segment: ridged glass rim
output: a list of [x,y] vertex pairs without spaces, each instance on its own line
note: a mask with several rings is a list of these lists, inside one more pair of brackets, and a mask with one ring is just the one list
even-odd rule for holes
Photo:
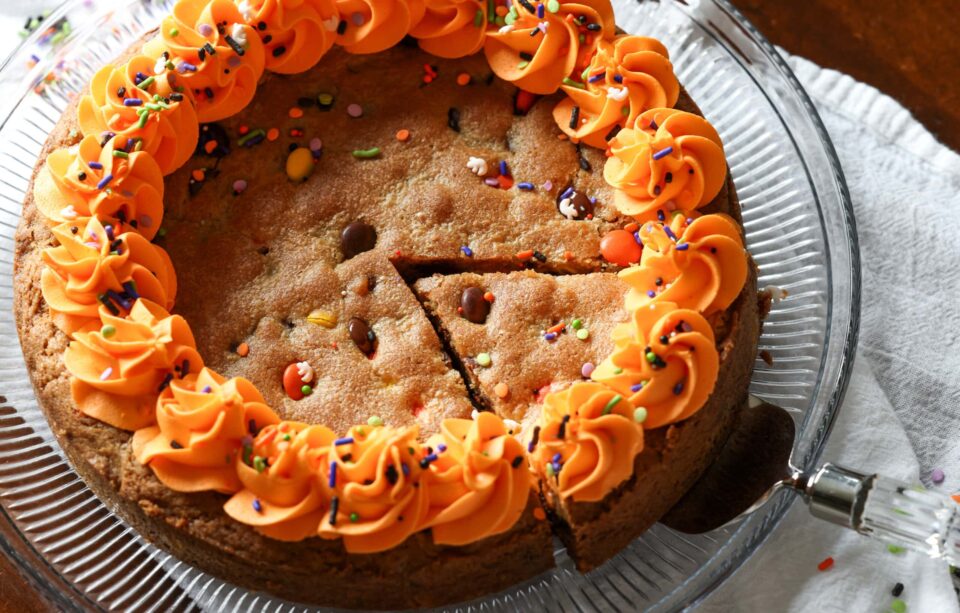
[[[813,398],[818,398],[823,389],[831,390],[821,410],[808,412],[799,431],[793,461],[799,468],[811,468],[817,463],[835,420],[849,381],[858,337],[861,290],[859,247],[852,204],[836,152],[814,105],[787,64],[770,42],[727,0],[673,0],[664,3],[680,11],[730,54],[766,97],[784,125],[785,131],[797,146],[794,130],[805,128],[814,132],[820,149],[812,152],[823,156],[831,172],[829,179],[812,176],[803,151],[798,148],[817,206],[827,249],[834,248],[829,254],[826,332],[828,354],[837,331],[832,329],[837,314],[833,309],[846,305],[847,328],[843,333],[843,346],[822,359]],[[782,492],[751,517],[740,524],[724,546],[716,552],[710,562],[720,558],[723,551],[736,545],[740,548],[725,569],[714,573],[710,582],[704,583],[701,578],[707,567],[695,573],[650,608],[657,610],[670,610],[697,604],[738,569],[767,538],[783,518],[796,498]],[[96,608],[97,604],[58,572],[20,531],[4,505],[0,505],[3,521],[0,527],[0,548],[24,571],[28,580],[49,600],[62,610]],[[0,82],[10,86],[11,73],[18,73],[19,89],[8,89],[0,104],[0,129],[6,126],[13,113],[47,68],[43,62],[29,71],[18,70],[18,63],[25,61],[44,33],[41,29],[27,37],[0,66]],[[51,24],[79,9],[84,0],[67,0],[49,15],[46,24]],[[784,104],[799,105],[803,112],[790,118],[804,123],[791,129],[780,110]],[[823,213],[838,212],[843,235],[831,236]],[[97,19],[74,31],[72,36],[86,35],[86,44],[96,43],[87,31],[95,28]],[[763,71],[771,71],[787,87],[777,92]],[[837,280],[837,256],[842,256],[844,265],[839,270],[845,278]],[[686,585],[702,582],[693,594],[684,594]],[[830,365],[835,377],[826,382],[823,375]],[[0,422],[11,414],[0,409]],[[142,4],[157,5],[150,0],[141,0]],[[847,241],[836,246],[840,236]]]

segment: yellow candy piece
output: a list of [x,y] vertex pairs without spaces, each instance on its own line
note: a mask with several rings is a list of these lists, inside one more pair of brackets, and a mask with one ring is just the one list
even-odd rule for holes
[[304,147],[299,147],[291,152],[288,157],[286,163],[286,173],[292,181],[303,181],[312,173],[314,166],[313,156],[310,150]]
[[337,324],[338,319],[335,314],[320,310],[313,310],[307,317],[307,321],[314,324],[319,325],[326,328],[331,329]]

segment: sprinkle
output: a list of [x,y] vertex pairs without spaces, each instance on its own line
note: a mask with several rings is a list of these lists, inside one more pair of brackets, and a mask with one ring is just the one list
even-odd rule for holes
[[112,174],[108,174],[102,178],[98,183],[97,188],[101,190],[105,188],[114,178]]
[[311,386],[309,385],[303,385],[301,388],[301,393],[305,395],[305,396],[311,394],[313,390]]
[[492,359],[489,353],[484,352],[477,355],[476,358],[477,363],[482,367],[487,367],[491,365]]
[[530,182],[521,182],[517,184],[517,188],[521,190],[527,191],[531,191],[535,189],[535,186]]
[[616,405],[622,400],[622,396],[618,394],[609,400],[604,407],[601,414],[605,415],[609,414]]
[[673,152],[673,147],[671,146],[666,147],[666,148],[656,152],[652,156],[652,160],[659,160]]
[[99,378],[100,378],[101,381],[105,381],[110,378],[113,372],[113,368],[111,367],[107,367],[101,374]]
[[569,124],[570,129],[574,130],[578,128],[579,124],[580,107],[575,105],[571,110],[571,114]]
[[362,159],[369,159],[374,158],[379,156],[381,151],[379,147],[374,147],[369,149],[361,150],[355,150],[351,153],[355,158]]
[[539,425],[535,426],[530,443],[528,445],[528,452],[532,452],[536,446],[538,442],[541,429]]
[[827,557],[817,565],[818,570],[822,572],[827,570],[834,565],[834,559],[831,557]]
[[354,443],[354,437],[343,437],[345,438],[336,439],[334,442],[334,446],[338,446],[352,444]]
[[291,107],[288,111],[288,116],[293,119],[297,119],[302,118],[304,114],[303,109],[296,107]]
[[267,467],[266,461],[263,457],[259,456],[255,456],[253,460],[253,467],[258,473],[262,473]]
[[905,613],[907,609],[906,603],[902,599],[896,598],[891,602],[890,609],[893,613]]
[[448,120],[447,124],[452,130],[459,133],[461,128],[460,127],[460,122],[461,116],[460,111],[457,107],[452,107],[448,109]]
[[372,427],[376,427],[383,426],[384,422],[379,416],[372,416],[367,419],[367,424]]
[[562,83],[566,85],[580,89],[585,89],[585,85],[582,83],[573,80],[568,77],[564,77]]
[[111,325],[104,325],[101,329],[101,335],[105,338],[110,338],[114,336],[116,332],[116,328]]
[[549,341],[553,341],[557,338],[557,334],[553,332],[549,332],[544,335],[545,340]]
[[124,106],[139,106],[143,104],[142,100],[138,98],[125,98],[123,102]]
[[349,516],[349,518],[350,522],[355,523],[359,521],[359,514],[356,512],[351,512]]
[[592,374],[595,369],[595,365],[591,362],[587,362],[582,365],[581,371],[581,375],[585,378],[589,378]]
[[242,357],[246,357],[249,353],[250,349],[248,344],[244,342],[238,345],[236,351],[238,355]]
[[329,93],[321,93],[317,97],[318,104],[322,107],[331,107],[334,101],[334,96]]
[[303,181],[307,179],[313,171],[314,166],[313,157],[309,149],[302,147],[298,147],[288,154],[285,167],[286,173],[288,177],[291,181]]
[[642,407],[637,407],[634,411],[633,417],[636,423],[640,424],[644,423],[648,416],[648,412],[646,408]]
[[588,339],[589,337],[589,330],[585,329],[581,329],[576,332],[576,336],[579,340],[584,341]]
[[255,511],[255,512],[260,513],[262,512],[262,505],[259,499],[254,499],[252,503],[252,506]]
[[276,141],[279,137],[280,133],[279,129],[274,127],[267,130],[266,135],[267,140],[271,142]]
[[656,294],[653,290],[647,290],[646,294],[647,292],[648,297],[653,298],[657,295]]
[[460,249],[466,257],[472,257],[474,253],[473,252],[471,248],[467,246],[461,246]]
[[499,162],[499,171],[500,175],[505,176],[509,175],[509,171],[507,163],[504,159]]
[[248,185],[246,180],[240,179],[233,182],[233,191],[234,195],[238,195],[242,193],[246,190]]
[[679,251],[685,251],[689,249],[689,244],[687,243],[681,243],[676,246],[676,250]]
[[683,392],[684,386],[683,382],[679,382],[674,386],[673,391],[674,395],[679,395]]
[[504,398],[509,395],[509,387],[506,383],[500,382],[495,385],[494,390],[496,396],[500,398]]
[[336,484],[337,471],[336,468],[337,466],[335,462],[331,462],[329,470],[328,482],[329,488],[335,488]]
[[495,178],[491,178],[487,177],[489,178],[484,179],[484,183],[489,186],[492,187],[499,188],[500,186],[500,182]]
[[902,594],[904,589],[904,585],[899,582],[895,584],[895,585],[891,592],[894,597],[898,597]]
[[[347,113],[350,117],[357,118],[361,117],[363,114],[363,108],[359,104],[353,103],[347,107]],[[323,103],[321,100],[321,104]]]
[[[538,506],[534,508],[533,513],[534,518],[540,521],[546,520],[546,514],[542,507]],[[553,0],[554,2],[557,0]]]
[[478,176],[482,177],[486,175],[488,171],[488,166],[486,160],[480,157],[470,156],[465,166],[472,172]]
[[396,139],[400,142],[407,142],[410,138],[410,131],[406,129],[402,129],[396,132]]
[[888,552],[892,554],[899,554],[903,552],[905,548],[892,544],[888,544],[887,547]]
[[457,75],[456,81],[458,85],[463,86],[468,85],[471,81],[471,77],[467,72],[462,72]]
[[262,129],[257,129],[243,135],[237,142],[239,146],[245,146],[249,143],[250,147],[251,146],[259,142],[266,136],[266,132]]
[[945,475],[944,471],[936,467],[931,473],[931,479],[934,484],[941,484],[945,479]]
[[517,259],[524,260],[528,260],[534,256],[534,250],[525,250],[517,253],[516,255]]
[[337,496],[333,496],[331,500],[331,504],[329,521],[332,527],[336,525],[336,521],[339,504],[339,499]]
[[488,291],[483,294],[483,296],[484,300],[490,303],[494,303],[495,297],[492,292]]

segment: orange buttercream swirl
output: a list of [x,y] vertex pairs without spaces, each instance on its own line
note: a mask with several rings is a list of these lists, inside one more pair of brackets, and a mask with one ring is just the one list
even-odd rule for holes
[[563,390],[551,392],[545,396],[539,423],[539,440],[533,453],[533,468],[545,479],[555,484],[557,490],[563,498],[571,497],[577,501],[598,501],[633,474],[635,457],[643,448],[643,429],[635,420],[634,408],[627,397],[603,385],[592,382],[578,382]]
[[431,528],[434,542],[447,545],[462,545],[509,530],[519,519],[528,503],[532,482],[523,445],[508,433],[503,421],[491,413],[481,412],[474,421],[462,419],[448,419],[443,421],[440,433],[430,439],[429,444],[436,459],[430,465],[428,489],[429,507],[423,527]]
[[585,87],[566,85],[562,87],[567,96],[554,108],[554,117],[561,130],[573,139],[598,148],[605,148],[620,129],[633,127],[640,114],[652,108],[673,107],[678,99],[680,88],[666,49],[660,42],[652,38],[623,35],[611,41],[599,40],[597,51],[582,77]]
[[163,173],[152,156],[142,151],[129,153],[121,151],[119,156],[114,154],[115,138],[101,148],[98,137],[87,136],[76,146],[52,151],[38,174],[34,188],[34,200],[39,210],[52,226],[67,223],[84,225],[88,218],[95,216],[105,223],[113,225],[117,232],[137,231],[150,241],[159,230],[163,215]]
[[337,43],[344,47],[346,51],[356,54],[369,54],[385,50],[400,42],[418,23],[423,18],[425,10],[424,0],[335,0],[341,19],[338,29]]
[[626,308],[631,311],[642,308],[654,301],[674,302],[679,308],[692,309],[708,315],[727,308],[740,293],[746,281],[748,270],[748,259],[737,223],[724,214],[711,214],[688,221],[684,214],[675,214],[669,224],[661,222],[647,222],[639,229],[639,236],[644,247],[639,265],[622,270],[619,275],[631,288],[626,297]]
[[172,309],[177,288],[173,266],[166,252],[135,232],[116,234],[110,225],[104,226],[93,216],[84,227],[68,224],[57,226],[52,231],[60,245],[42,250],[41,257],[46,265],[41,274],[41,288],[43,297],[50,309],[54,323],[68,335],[98,327],[100,323],[100,309],[104,308],[116,315],[129,311],[138,297],[143,297],[167,309]]
[[419,40],[419,46],[428,53],[445,58],[460,58],[478,52],[483,46],[488,26],[488,3],[484,0],[426,0],[425,15],[409,34]]
[[176,71],[178,83],[189,90],[195,99],[199,121],[205,123],[219,120],[237,113],[252,100],[265,63],[264,47],[255,29],[247,24],[235,4],[229,0],[180,0],[174,7],[171,15],[163,20],[159,34],[144,45],[143,52],[166,70]]
[[234,463],[244,438],[266,426],[280,421],[251,382],[241,378],[227,379],[204,367],[198,374],[190,374],[182,379],[174,378],[160,395],[156,407],[157,425],[138,430],[131,441],[134,453],[139,463],[148,464],[160,481],[174,491],[189,492],[213,490],[225,493],[233,493],[243,488]]
[[255,28],[263,43],[265,51],[266,69],[276,73],[291,74],[303,72],[313,67],[333,45],[340,17],[334,0],[241,0],[237,5],[247,24]]
[[716,130],[701,116],[674,109],[658,108],[644,112],[637,119],[634,127],[621,130],[610,142],[612,155],[607,161],[604,170],[604,177],[609,184],[616,188],[614,204],[621,213],[648,219],[659,209],[690,211],[708,203],[718,194],[726,179],[727,169],[722,144]]
[[593,380],[604,384],[628,398],[633,405],[645,412],[644,428],[653,429],[688,418],[702,408],[715,387],[719,369],[719,358],[712,329],[703,316],[694,310],[681,309],[672,303],[658,301],[632,311],[632,320],[616,327],[613,333],[615,348],[612,354],[598,365],[591,376]]
[[64,354],[64,363],[71,376],[71,389],[73,400],[80,412],[120,429],[133,431],[154,424],[157,398],[174,378],[182,378],[200,369],[204,364],[196,350],[193,336],[185,320],[177,315],[171,315],[161,307],[140,298],[133,305],[127,317],[116,316],[102,306],[99,315],[104,326],[99,330],[76,333]]
[[487,33],[484,48],[490,67],[498,76],[524,90],[537,94],[550,94],[557,90],[566,78],[577,75],[587,67],[600,40],[613,40],[615,32],[614,15],[610,0],[594,0],[535,2],[531,0],[512,0],[503,28]]
[[426,457],[417,440],[418,430],[415,426],[404,428],[354,426],[347,435],[330,446],[326,467],[331,507],[320,526],[320,535],[325,538],[342,537],[345,549],[351,553],[371,553],[389,549],[401,543],[422,525],[428,506],[427,484],[421,477],[421,462]]
[[194,152],[198,138],[198,121],[192,98],[188,93],[177,92],[177,74],[163,67],[155,75],[156,61],[139,54],[120,66],[107,65],[95,74],[89,86],[90,93],[80,99],[78,107],[78,120],[80,129],[84,135],[99,139],[114,138],[114,149],[125,152],[145,151],[155,160],[164,175],[171,173],[184,164]]
[[260,532],[272,538],[285,541],[298,541],[316,534],[331,501],[320,480],[330,447],[336,437],[332,431],[323,426],[285,421],[262,429],[253,440],[245,443],[236,465],[239,478],[244,487],[225,504],[224,510],[237,521],[254,527]]

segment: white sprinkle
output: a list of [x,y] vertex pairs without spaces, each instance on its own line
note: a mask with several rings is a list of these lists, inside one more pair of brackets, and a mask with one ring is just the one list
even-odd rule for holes
[[473,409],[471,413],[471,419],[476,420],[479,414],[479,412],[477,409]]
[[541,32],[542,33],[546,35],[549,24],[549,23],[545,21],[543,22],[539,22],[537,27]]
[[108,367],[101,373],[100,378],[101,381],[105,381],[110,378],[113,372],[113,371],[112,367]]
[[162,56],[158,58],[154,67],[154,74],[158,75],[162,74],[166,71],[167,67],[167,59]]
[[578,214],[577,210],[571,198],[563,198],[559,204],[558,208],[561,214],[562,214],[567,218],[571,220],[576,218]]
[[77,218],[78,214],[73,205],[69,205],[60,210],[60,215],[65,219],[72,220]]
[[315,372],[312,366],[307,361],[297,362],[297,370],[301,380],[304,384],[309,383],[314,379]]
[[514,26],[509,24],[501,27],[498,31],[499,34],[507,34],[513,31],[514,30]]
[[468,168],[475,174],[481,177],[485,176],[488,171],[488,166],[486,161],[482,158],[470,156],[466,166]]
[[777,286],[769,285],[763,288],[762,292],[770,295],[773,302],[776,303],[782,300],[787,297],[788,293],[787,291]]
[[328,19],[324,20],[323,23],[325,29],[330,32],[336,31],[339,24],[339,20],[337,16],[333,16]]
[[245,48],[247,45],[247,35],[243,25],[238,23],[234,23],[232,27],[231,32],[231,36],[238,45]]
[[629,92],[628,88],[625,86],[619,88],[613,87],[608,88],[607,93],[607,98],[617,101],[622,101],[628,96]]
[[237,7],[246,22],[250,22],[254,19],[256,15],[248,0],[241,0],[237,5]]

